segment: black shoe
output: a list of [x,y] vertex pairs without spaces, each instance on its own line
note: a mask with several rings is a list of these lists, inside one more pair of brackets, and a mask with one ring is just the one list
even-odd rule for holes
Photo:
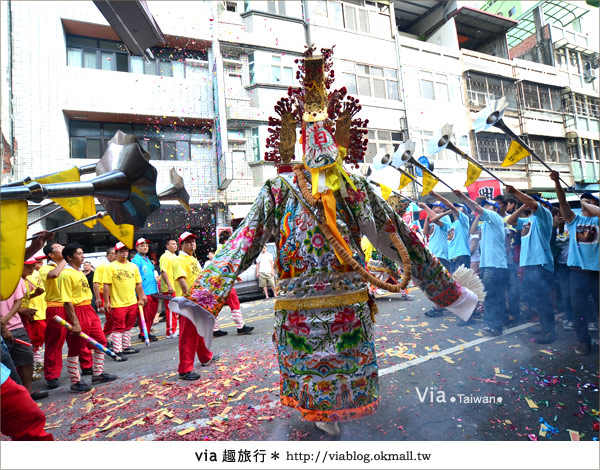
[[113,342],[111,341],[107,341],[107,349],[112,350],[113,348]]
[[131,347],[127,347],[129,348],[124,349],[122,353],[128,355],[136,354],[139,353],[139,350],[137,350]]
[[579,343],[577,347],[575,347],[575,353],[579,355],[584,356],[589,354],[591,350],[591,345],[590,343],[582,342],[583,343]]
[[545,332],[541,326],[535,326],[537,327],[533,327],[530,331],[530,334],[535,335],[533,336],[541,335]]
[[213,337],[219,337],[224,336],[228,334],[228,332],[223,330],[216,330],[218,331],[213,331]]
[[91,368],[82,368],[82,375],[93,375],[93,369]]
[[202,367],[203,366],[207,366],[217,361],[221,358],[221,355],[219,354],[213,354],[213,355],[210,360],[209,360],[206,362],[201,362]]
[[183,380],[193,381],[198,380],[201,376],[201,375],[192,371],[185,373],[181,373],[179,374],[179,378]]
[[491,336],[496,337],[502,335],[502,331],[499,329],[497,329],[489,327],[484,327],[479,331],[485,336]]
[[116,353],[115,352],[116,356],[112,358],[117,362],[124,362],[128,360],[128,358],[122,353],[124,352],[119,352],[121,353]]
[[[150,334],[149,333],[148,338],[150,342],[154,342],[158,341],[158,338],[154,335]],[[139,340],[143,342],[145,342],[145,339],[143,335],[138,335]]]
[[462,327],[463,327],[474,324],[475,322],[475,320],[472,315],[467,321],[460,320],[457,322],[457,326]]
[[47,381],[47,387],[50,389],[55,389],[59,387],[59,380],[60,379],[56,378]]
[[254,329],[254,327],[250,327],[246,325],[244,327],[237,329],[237,334],[240,335],[246,335],[251,333]]
[[85,393],[91,390],[91,386],[82,381],[80,381],[76,383],[71,385],[71,389],[70,389],[72,393]]
[[550,344],[554,342],[556,338],[555,333],[553,332],[545,332],[540,334],[537,338],[535,338],[534,342],[538,344]]
[[428,311],[424,313],[424,315],[430,318],[442,317],[444,314],[444,310],[442,309],[440,310],[434,309],[433,308]]
[[46,391],[34,391],[31,395],[31,397],[34,401],[43,399],[48,397],[49,395],[50,394]]
[[92,382],[93,384],[97,383],[101,383],[110,382],[116,380],[118,377],[116,375],[112,375],[104,372],[102,374],[96,375],[92,377]]

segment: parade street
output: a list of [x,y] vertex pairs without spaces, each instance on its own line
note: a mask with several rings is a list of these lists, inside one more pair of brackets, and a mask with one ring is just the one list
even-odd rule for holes
[[[380,380],[380,403],[377,413],[362,420],[342,423],[340,439],[360,441],[443,440],[506,440],[510,441],[545,440],[590,440],[597,434],[598,354],[581,357],[574,354],[575,334],[558,327],[557,342],[544,346],[535,344],[529,332],[534,323],[527,323],[507,330],[500,337],[486,337],[477,332],[483,321],[460,328],[454,316],[447,314],[440,318],[428,318],[422,314],[432,306],[418,289],[411,289],[417,299],[409,302],[401,300],[399,295],[383,295],[378,298],[379,311],[375,332]],[[86,394],[71,394],[67,369],[63,369],[60,387],[39,403],[47,418],[47,429],[57,440],[283,440],[325,440],[330,438],[300,417],[298,412],[279,405],[279,369],[271,337],[273,333],[273,300],[259,300],[241,303],[246,324],[256,327],[252,335],[238,336],[227,307],[219,317],[221,328],[230,332],[227,336],[213,339],[212,350],[221,356],[220,360],[206,367],[195,365],[202,378],[195,382],[178,381],[177,367],[178,361],[177,340],[164,338],[164,322],[157,325],[159,340],[148,347],[138,342],[133,345],[141,353],[128,356],[128,362],[117,363],[107,358],[106,371],[120,376],[116,382],[96,386]],[[34,390],[46,390],[44,379],[34,382]]]

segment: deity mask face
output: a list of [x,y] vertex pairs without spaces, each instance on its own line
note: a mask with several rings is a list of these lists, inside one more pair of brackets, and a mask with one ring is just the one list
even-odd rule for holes
[[306,57],[304,61],[305,75],[304,79],[305,95],[304,112],[302,118],[305,123],[312,122],[322,121],[328,118],[327,109],[328,105],[327,100],[327,93],[325,84],[324,69],[325,64],[322,56]]

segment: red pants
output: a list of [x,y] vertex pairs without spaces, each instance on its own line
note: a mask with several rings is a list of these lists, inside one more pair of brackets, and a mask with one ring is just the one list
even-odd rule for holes
[[178,371],[183,374],[193,370],[194,360],[195,354],[201,362],[208,362],[213,356],[212,352],[207,349],[203,338],[199,336],[193,323],[184,316],[180,316],[179,354],[179,366]]
[[[108,337],[113,331],[113,325],[112,316],[108,311],[107,313],[106,308],[104,312],[105,318],[105,322],[103,330],[105,337]],[[100,292],[100,302],[99,304],[97,303],[98,306],[100,306],[104,307],[104,298],[102,292]]]
[[[169,309],[169,301],[164,300],[166,310],[165,314],[166,318],[166,335],[170,335],[175,333],[177,331],[178,315]],[[170,295],[174,298],[175,294],[170,294],[166,291],[165,295]]]
[[[144,316],[148,333],[149,333],[152,326],[158,310],[158,299],[147,295],[147,303],[144,307]],[[140,327],[140,334],[143,334],[142,330],[141,321],[139,325]]]
[[241,309],[240,308],[240,303],[235,288],[232,288],[232,289],[225,303],[229,306],[232,311]]
[[45,340],[46,320],[35,320],[30,323],[24,323],[24,326],[30,338],[32,345],[36,347],[40,347],[44,344]]
[[2,434],[10,437],[15,441],[24,441],[43,440],[50,441],[54,440],[52,435],[44,431],[46,419],[44,414],[38,407],[31,397],[28,391],[23,386],[19,385],[9,377],[1,386],[0,417],[0,430]]
[[[46,346],[44,354],[44,376],[47,381],[59,378],[61,374],[63,362],[62,359],[62,350],[68,331],[67,329],[52,319],[56,315],[68,321],[64,307],[47,307],[46,313],[47,319],[45,334],[45,338]],[[93,368],[93,361],[90,351],[85,347],[80,354],[80,364],[82,368],[89,369]]]
[[[95,311],[89,304],[85,306],[75,306],[75,312],[81,326],[82,332],[86,334],[93,339],[105,346],[107,345],[107,341],[102,329],[101,323]],[[78,335],[71,334],[67,337],[68,351],[68,356],[71,357],[80,356],[82,352],[86,351],[89,355],[89,349],[86,347],[89,343]],[[89,348],[93,348],[91,344]]]
[[113,325],[113,332],[123,332],[131,330],[134,326],[139,311],[137,303],[126,307],[111,308],[111,314]]

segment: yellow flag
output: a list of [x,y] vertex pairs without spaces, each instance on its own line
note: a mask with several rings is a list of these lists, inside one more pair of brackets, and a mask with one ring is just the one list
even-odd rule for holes
[[373,249],[374,247],[373,246],[367,238],[363,236],[361,240],[361,248],[365,255],[365,262],[367,262],[368,263],[372,256]]
[[382,184],[380,184],[381,191],[383,196],[384,200],[387,200],[391,194],[392,190],[391,188]]
[[407,186],[412,180],[410,177],[404,174],[401,174],[400,184],[399,185],[398,190],[400,190]]
[[436,185],[439,181],[439,179],[428,172],[423,171],[423,189],[422,196],[424,196],[430,192]]
[[[93,195],[84,197],[62,198],[51,199],[62,207],[72,216],[77,220],[91,216],[96,214],[95,204]],[[74,182],[80,181],[80,174],[77,166],[56,174],[43,178],[39,178],[34,180],[42,184],[48,184]],[[96,219],[84,223],[87,227],[92,228],[96,223]]]
[[506,167],[510,166],[529,156],[529,151],[522,146],[516,141],[512,141],[507,154],[501,166]]
[[0,283],[1,299],[5,300],[9,298],[15,290],[22,275],[25,251],[27,228],[27,202],[24,200],[3,200],[1,204],[0,223],[1,221],[0,238]]
[[134,229],[134,225],[124,224],[118,225],[114,223],[113,219],[108,214],[103,218],[99,219],[100,223],[114,236],[120,241],[126,245],[128,249],[133,249]]
[[467,178],[466,182],[465,182],[464,186],[467,187],[476,181],[479,177],[482,171],[482,169],[480,166],[476,165],[470,161],[468,161]]

